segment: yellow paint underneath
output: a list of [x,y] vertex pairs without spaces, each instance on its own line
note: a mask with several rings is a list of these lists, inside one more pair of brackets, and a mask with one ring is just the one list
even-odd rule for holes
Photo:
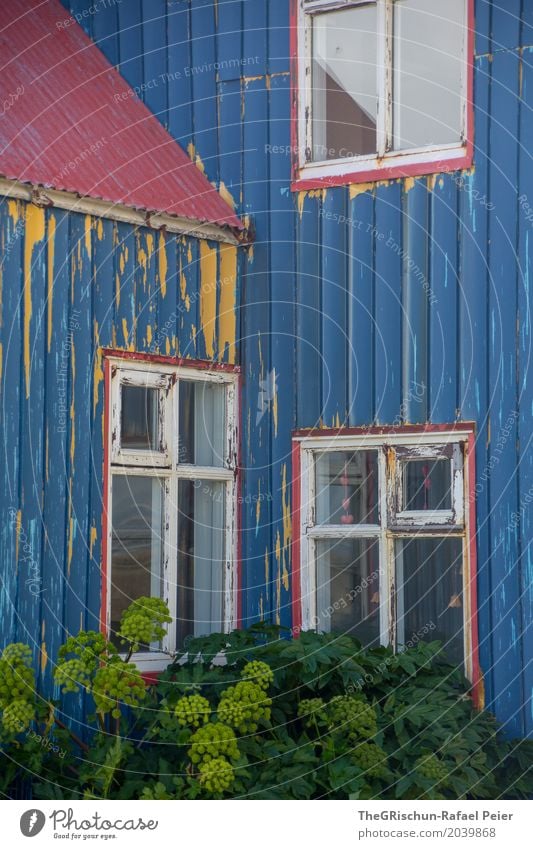
[[302,217],[303,213],[303,209],[306,198],[323,198],[323,189],[316,189],[318,190],[305,191],[299,192],[297,200],[298,206],[298,210],[300,218]]
[[32,311],[32,257],[35,246],[44,240],[45,234],[45,210],[32,204],[28,204],[26,208],[26,226],[24,252],[24,360],[26,399],[30,394],[30,373],[31,369],[30,350],[30,335]]
[[91,558],[93,557],[93,553],[94,545],[97,539],[97,530],[93,525],[90,530],[90,554]]
[[224,201],[235,211],[236,204],[234,199],[227,187],[223,181],[220,181],[219,192]]
[[359,195],[364,193],[368,191],[373,191],[375,187],[375,183],[369,182],[365,182],[367,183],[351,184],[349,188],[349,196],[350,200],[355,199]]
[[159,281],[161,292],[161,296],[165,299],[167,291],[167,281],[168,263],[166,251],[166,244],[164,232],[160,231],[159,236],[158,259]]
[[92,240],[91,236],[92,232],[92,217],[89,215],[85,215],[85,246],[88,259],[90,260],[92,256]]
[[49,353],[51,348],[53,321],[53,302],[54,280],[54,266],[55,244],[56,222],[55,216],[51,213],[48,223],[48,251],[47,274],[47,348]]
[[187,151],[190,158],[195,164],[198,169],[203,173],[205,173],[205,167],[200,156],[197,152],[194,143],[190,142],[187,147]]
[[[41,644],[40,659],[40,666],[41,674],[44,674],[47,665],[48,659],[46,644],[44,639]],[[43,630],[44,628],[44,622],[43,624]]]
[[16,226],[21,216],[21,206],[19,202],[15,200],[8,200],[8,214],[10,215],[14,227]]
[[94,361],[93,382],[93,413],[95,413],[99,399],[100,387],[104,380],[102,350],[99,344],[99,328],[96,319],[94,322],[94,334],[95,350],[96,352]]
[[223,357],[227,345],[228,351],[228,362],[235,363],[236,331],[236,296],[237,274],[237,248],[230,245],[222,245],[220,249],[220,282],[219,327],[219,359]]
[[96,226],[97,237],[99,241],[103,240],[104,233],[103,228],[103,222],[101,218],[100,217],[97,221]]
[[206,354],[209,359],[213,359],[215,348],[216,310],[216,295],[217,253],[216,248],[212,248],[204,241],[200,241],[200,317],[201,327],[204,335]]

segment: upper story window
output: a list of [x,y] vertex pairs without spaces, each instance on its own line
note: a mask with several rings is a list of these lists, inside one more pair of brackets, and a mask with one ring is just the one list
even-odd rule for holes
[[165,598],[173,620],[162,644],[146,646],[135,659],[142,668],[161,668],[176,649],[183,647],[188,636],[198,636],[235,627],[235,598],[236,410],[236,374],[225,372],[145,363],[135,360],[111,360],[108,487],[107,594],[106,620],[110,639],[114,639],[124,608],[141,596]]
[[373,0],[299,0],[298,41],[298,159],[295,177],[304,181],[315,180],[330,184],[436,171],[466,166],[465,158],[471,157],[469,103],[471,38],[467,23],[471,0]]

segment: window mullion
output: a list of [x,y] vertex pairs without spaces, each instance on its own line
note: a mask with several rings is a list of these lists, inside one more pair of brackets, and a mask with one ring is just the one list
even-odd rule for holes
[[177,561],[178,553],[176,508],[178,495],[177,488],[178,477],[173,473],[167,478],[165,486],[165,502],[163,520],[164,548],[163,596],[167,603],[172,621],[168,624],[163,644],[165,650],[172,653],[176,651],[177,584]]
[[378,133],[378,156],[383,156],[392,149],[392,57],[393,47],[392,34],[393,0],[378,0],[378,4],[380,20],[379,31],[380,35],[379,42],[379,55],[378,59],[379,75]]

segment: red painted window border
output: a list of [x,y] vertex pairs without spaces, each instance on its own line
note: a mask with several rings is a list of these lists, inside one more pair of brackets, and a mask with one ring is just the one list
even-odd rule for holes
[[[107,579],[109,570],[107,541],[109,529],[109,508],[108,499],[110,470],[109,455],[109,432],[111,393],[111,360],[135,361],[202,370],[219,371],[235,374],[237,378],[238,408],[240,417],[242,394],[242,376],[240,366],[226,363],[217,363],[210,361],[167,356],[103,348],[101,352],[103,359],[104,383],[103,464],[103,506],[101,556],[101,585],[100,630],[107,638]],[[236,541],[236,592],[237,598],[236,623],[239,628],[242,623],[242,555],[241,530],[243,526],[243,500],[237,504],[235,525]],[[240,421],[237,421],[238,431],[236,467],[236,483],[237,499],[241,494],[242,485],[241,462],[242,450]],[[142,672],[141,676],[148,684],[156,682],[160,671]]]
[[475,492],[476,478],[475,451],[475,436],[476,426],[474,422],[458,422],[448,425],[439,425],[377,426],[328,429],[313,428],[293,430],[292,457],[292,515],[293,529],[292,552],[292,633],[297,636],[302,629],[301,594],[301,542],[299,530],[301,526],[301,457],[302,444],[298,438],[331,438],[337,436],[359,436],[367,434],[384,435],[407,435],[446,432],[469,433],[464,441],[466,446],[466,462],[468,470],[468,491],[467,496],[469,508],[468,544],[469,548],[469,573],[470,581],[467,589],[470,597],[470,639],[472,658],[472,695],[474,703],[481,709],[484,705],[484,690],[479,658],[478,613],[477,585],[476,502]]
[[299,0],[290,0],[290,63],[291,155],[291,190],[297,192],[361,183],[420,176],[432,174],[453,172],[471,167],[473,159],[474,117],[474,61],[475,39],[475,0],[467,0],[467,44],[466,115],[466,138],[464,146],[464,155],[455,159],[446,159],[445,154],[427,162],[414,163],[404,166],[398,163],[367,170],[320,177],[305,177],[299,163],[299,97],[298,74],[298,40]]

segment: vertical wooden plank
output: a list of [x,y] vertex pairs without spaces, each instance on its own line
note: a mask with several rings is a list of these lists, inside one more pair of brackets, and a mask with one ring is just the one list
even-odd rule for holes
[[217,3],[216,42],[216,47],[218,67],[218,80],[223,81],[232,81],[239,80],[241,76],[247,75],[247,64],[242,64],[242,8],[244,4],[239,0],[222,1]]
[[221,245],[219,251],[219,277],[220,293],[217,320],[218,358],[222,362],[236,363],[238,351],[237,324],[239,309],[239,249],[230,245]]
[[472,174],[465,176],[464,189],[459,193],[460,229],[459,352],[459,418],[476,421],[476,462],[475,505],[471,504],[477,514],[477,560],[479,653],[487,706],[492,704],[494,695],[492,660],[491,578],[488,521],[488,486],[489,474],[487,449],[489,437],[487,417],[488,399],[488,326],[487,315],[488,293],[488,274],[486,252],[488,237],[488,213],[486,204],[476,203],[477,198],[488,198],[490,61],[487,56],[476,61],[474,83],[476,133],[475,138],[475,168]]
[[521,45],[526,47],[533,45],[533,6],[529,3],[525,2],[522,4],[521,19],[521,34],[520,41]]
[[340,426],[346,424],[347,396],[347,340],[347,315],[348,297],[347,286],[346,221],[347,213],[345,188],[327,190],[324,195],[321,234],[322,254],[322,415],[325,426]]
[[242,147],[241,94],[241,84],[239,80],[219,83],[219,96],[218,100],[219,112],[219,154],[220,176],[220,191],[228,202],[235,208],[239,208],[242,202]]
[[136,334],[136,304],[134,267],[136,250],[135,241],[135,230],[129,225],[117,221],[114,226],[115,266],[115,308],[113,334],[113,347],[129,350],[135,350]]
[[69,341],[70,260],[69,253],[69,214],[59,211],[48,211],[47,216],[47,289],[46,370],[44,378],[46,384],[45,431],[45,467],[43,521],[44,527],[42,603],[42,636],[41,643],[43,651],[42,682],[46,692],[51,693],[53,689],[53,671],[64,636],[65,557],[67,532],[66,521],[68,458],[67,442],[69,414],[68,399],[70,378],[69,369],[70,352]]
[[94,7],[92,29],[92,37],[100,49],[105,55],[112,65],[118,66],[119,62],[119,4],[113,3],[106,3]]
[[404,194],[402,294],[403,327],[402,350],[403,356],[402,379],[402,406],[406,420],[411,423],[422,423],[427,420],[428,354],[428,249],[429,205],[426,180],[415,180],[413,185]]
[[[273,549],[272,567],[273,587],[273,613],[275,621],[289,627],[291,623],[291,601],[289,581],[292,570],[291,449],[291,433],[295,425],[294,360],[295,282],[295,226],[294,205],[290,190],[290,159],[285,153],[270,152],[269,209],[270,213],[271,337],[271,368],[275,376],[273,409],[270,421],[272,496],[271,532]],[[270,141],[287,150],[290,146],[290,126],[286,118],[290,111],[290,82],[288,77],[272,77],[270,96]]]
[[198,355],[201,359],[214,360],[217,356],[218,345],[217,330],[217,304],[219,297],[218,253],[216,244],[200,239],[199,246],[199,266],[200,278],[199,283],[200,287],[199,296],[199,327],[200,333],[198,339],[199,344]]
[[269,448],[270,422],[276,390],[276,375],[270,365],[269,309],[270,301],[268,266],[268,161],[266,150],[268,138],[268,99],[264,78],[245,83],[243,98],[244,146],[245,150],[243,184],[245,212],[252,214],[256,229],[256,240],[245,257],[242,350],[244,383],[242,405],[244,420],[242,425],[243,487],[246,498],[242,506],[243,598],[242,611],[245,625],[271,616],[270,580],[271,537],[270,532],[271,503],[270,452]]
[[104,512],[106,508],[106,496],[104,490],[104,441],[106,437],[104,430],[104,366],[102,347],[111,347],[115,299],[115,270],[114,227],[113,222],[103,219],[95,221],[92,293],[92,326],[93,348],[91,360],[92,372],[91,413],[91,463],[88,578],[87,585],[87,627],[98,630],[101,626],[100,617],[102,585],[101,571],[103,552],[102,532]]
[[175,356],[177,352],[178,281],[177,258],[177,236],[160,231],[157,235],[157,274],[156,283],[158,295],[158,329],[150,349],[154,353],[160,353],[166,356]]
[[172,136],[186,149],[192,141],[193,129],[192,79],[190,74],[191,62],[191,48],[190,7],[189,0],[177,0],[167,9],[168,47],[168,54],[167,59],[169,79],[168,84],[168,129]]
[[518,149],[518,102],[519,60],[515,53],[504,52],[493,55],[492,72],[489,183],[495,210],[489,217],[489,271],[491,284],[489,290],[489,407],[490,437],[489,447],[490,487],[490,539],[492,583],[491,599],[493,622],[492,636],[495,697],[494,708],[510,734],[518,736],[523,733],[520,628],[521,620],[517,530],[511,519],[517,508],[517,399],[516,395],[517,343],[517,281],[516,276]]
[[65,624],[68,634],[75,634],[87,624],[87,584],[89,547],[89,514],[91,469],[90,446],[92,395],[92,317],[91,313],[92,291],[92,221],[89,215],[72,214],[71,219],[71,266],[70,311],[67,340],[70,357],[70,424],[68,448],[68,484]]
[[492,43],[491,48],[493,54],[502,49],[513,49],[519,47],[520,41],[521,0],[492,0],[492,9],[491,32]]
[[476,55],[487,55],[491,50],[491,16],[492,0],[475,0],[475,51]]
[[[522,610],[521,627],[525,734],[530,736],[533,732],[533,518],[530,504],[533,500],[533,450],[531,420],[533,412],[533,371],[531,367],[532,341],[532,301],[531,282],[533,278],[533,170],[531,166],[531,153],[528,147],[519,146],[519,207],[518,211],[519,245],[518,320],[518,407],[520,415],[518,423],[519,465],[519,502],[516,516],[512,518],[512,523],[518,526],[520,533],[521,606]],[[519,139],[529,139],[533,130],[533,114],[528,104],[533,96],[533,53],[529,50],[523,52],[522,67],[522,82]]]
[[143,80],[143,50],[142,27],[142,15],[141,0],[130,0],[127,4],[122,2],[118,6],[118,49],[120,65],[120,72],[132,87],[140,87]]
[[434,182],[431,197],[431,232],[429,288],[429,334],[428,365],[429,421],[436,423],[454,422],[457,410],[458,336],[457,320],[459,279],[458,272],[458,219],[457,200],[458,186],[462,185],[463,178],[455,174],[438,176]]
[[214,68],[216,59],[215,48],[215,27],[214,10],[212,0],[195,0],[191,7],[191,48],[192,100],[194,104],[194,138],[195,152],[210,180],[214,182],[218,179],[217,144],[217,94]]
[[46,292],[46,222],[44,209],[29,204],[26,208],[26,222],[23,265],[24,273],[23,306],[23,372],[22,417],[19,447],[21,458],[21,513],[18,540],[18,605],[17,640],[31,644],[35,660],[39,660],[41,633],[42,557],[42,519],[43,497],[44,445],[43,427],[45,403],[45,386],[42,377],[45,368]]
[[374,404],[373,394],[374,386],[374,243],[374,193],[370,191],[357,192],[353,190],[351,196],[348,219],[349,243],[349,346],[348,350],[349,396],[348,400],[349,416],[349,424],[354,426],[372,423]]
[[401,293],[402,283],[401,238],[402,219],[401,200],[401,185],[397,182],[388,186],[378,187],[376,191],[375,235],[375,284],[376,288],[375,299],[376,332],[375,343],[375,418],[378,423],[391,424],[401,415],[401,351],[402,329]]
[[166,0],[142,0],[144,83],[146,87],[143,96],[146,104],[164,126],[168,124],[167,77],[167,43],[166,20]]
[[297,196],[298,211],[297,228],[296,322],[296,426],[302,428],[318,426],[320,422],[321,410],[321,378],[322,366],[320,334],[321,330],[320,226],[321,205],[320,192],[302,193]]
[[178,338],[178,351],[180,356],[192,358],[197,357],[197,334],[199,330],[199,244],[197,240],[181,236],[178,242],[179,284],[177,330]]
[[157,303],[156,278],[157,257],[155,249],[157,234],[145,228],[136,230],[135,241],[136,254],[135,259],[135,305],[137,330],[136,337],[136,351],[149,351],[157,334]]
[[290,4],[289,0],[272,0],[267,4],[269,20],[268,29],[268,69],[271,74],[280,73],[288,73],[290,62],[290,50],[289,45],[290,29],[289,25],[290,17]]
[[0,599],[0,631],[4,644],[14,640],[16,632],[18,557],[20,521],[20,442],[22,386],[22,319],[24,282],[23,271],[23,255],[25,220],[25,205],[21,201],[0,199],[0,245],[2,250],[0,272],[0,388],[1,395],[0,438],[2,455],[0,482],[0,489],[2,508],[2,522],[0,528],[0,557],[3,564]]
[[250,3],[245,1],[243,5],[243,59],[247,62],[242,75],[247,78],[267,74],[267,3]]

